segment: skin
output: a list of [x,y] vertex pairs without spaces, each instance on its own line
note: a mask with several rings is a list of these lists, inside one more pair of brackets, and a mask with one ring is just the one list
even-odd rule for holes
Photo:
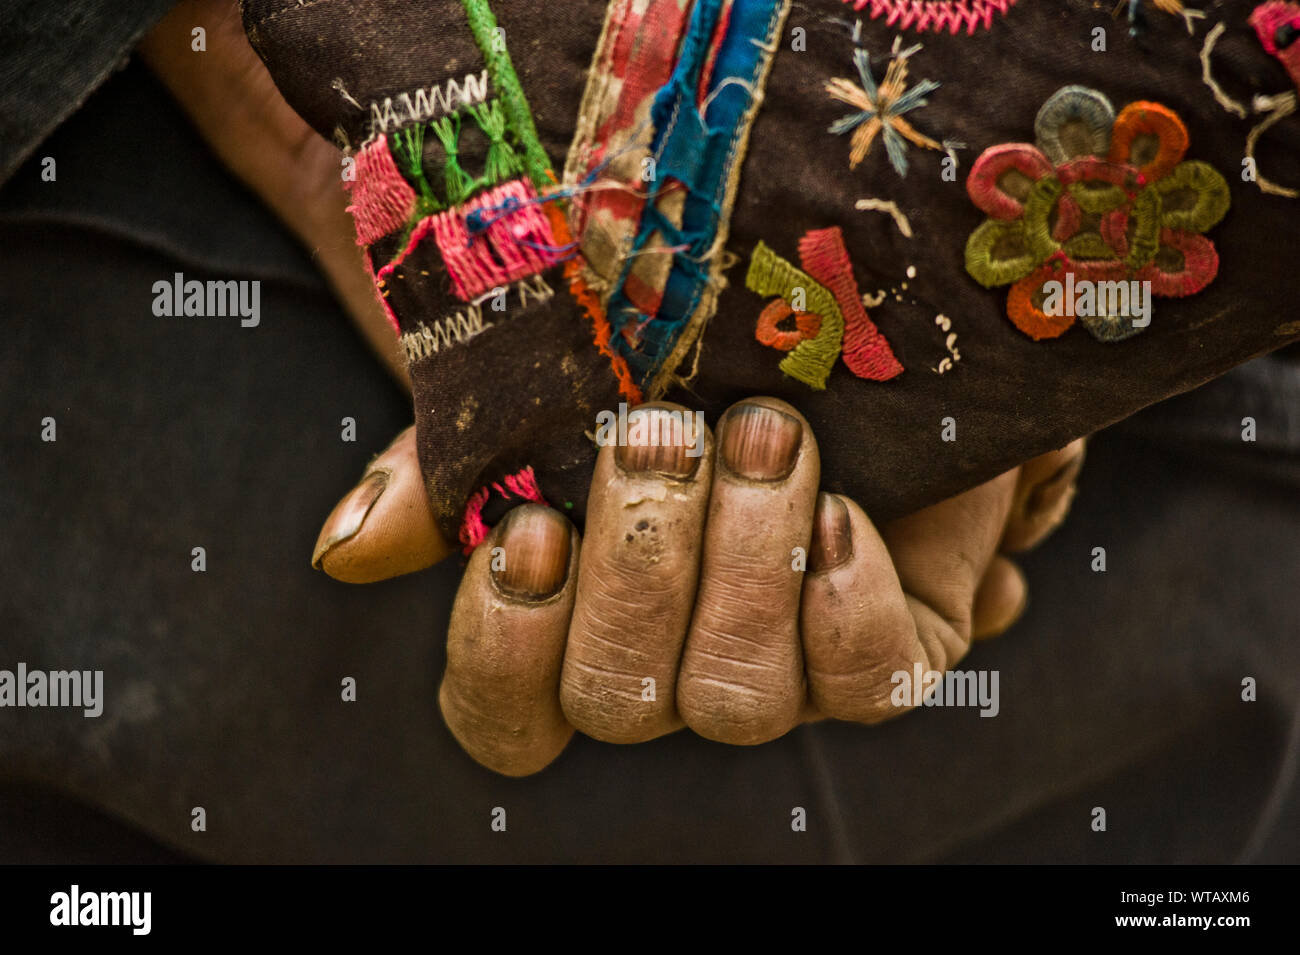
[[[776,410],[798,424],[798,453],[790,473],[769,482],[739,476],[721,459],[733,413],[723,416],[720,435],[703,434],[703,452],[690,475],[619,462],[628,449],[602,447],[594,467],[585,537],[557,511],[529,503],[513,512],[472,555],[459,588],[448,632],[448,665],[439,694],[443,717],[469,755],[496,772],[516,776],[537,772],[558,756],[574,729],[614,744],[643,742],[685,727],[712,740],[743,745],[770,741],[805,721],[829,718],[872,724],[903,713],[889,700],[895,670],[953,668],[975,641],[1002,633],[1022,614],[1027,594],[1025,579],[1004,551],[1034,546],[1064,519],[1083,452],[1081,440],[964,493],[878,528],[848,497],[817,493],[816,437],[796,409],[774,398],[756,398],[737,405]],[[438,551],[437,532],[420,484],[411,427],[375,462],[411,470],[407,479],[391,478],[358,527],[319,560],[326,572],[343,580],[374,580],[390,574],[394,554]],[[322,542],[331,539],[352,495],[348,495],[322,527]],[[517,558],[527,562],[513,586],[501,582]],[[796,567],[791,552],[802,546],[807,570]],[[540,534],[536,522],[543,517],[556,528]],[[655,680],[653,700],[644,693],[647,677]],[[688,410],[660,402],[655,410]]]
[[[538,772],[559,756],[575,730],[614,744],[642,742],[684,728],[725,743],[752,745],[776,738],[803,722],[827,718],[872,724],[904,712],[889,701],[893,671],[953,668],[976,640],[1002,633],[1022,614],[1028,592],[1024,577],[1006,556],[1035,546],[1065,518],[1083,458],[1083,441],[1043,456],[963,494],[879,527],[849,498],[821,493],[816,437],[797,409],[774,398],[748,398],[700,434],[679,431],[658,445],[600,449],[593,474],[584,537],[557,511],[530,503],[506,515],[470,559],[453,605],[439,704],[446,723],[470,756],[497,772],[518,777]],[[397,379],[409,389],[396,343],[364,273],[339,181],[340,153],[311,130],[284,102],[242,33],[234,4],[224,0],[182,0],[141,45],[141,53],[219,156],[310,247],[348,312]],[[425,496],[411,426],[374,460],[325,521],[311,559],[314,566],[342,582],[367,583],[426,568],[448,555]],[[208,53],[190,52],[190,30],[200,24],[208,31]],[[644,410],[650,415],[689,409],[659,403]]]

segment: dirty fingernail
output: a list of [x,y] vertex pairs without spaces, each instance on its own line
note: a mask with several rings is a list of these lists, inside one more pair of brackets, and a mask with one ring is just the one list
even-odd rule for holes
[[723,459],[728,468],[741,476],[760,481],[777,481],[786,478],[794,468],[802,438],[802,425],[797,419],[780,411],[760,405],[747,403],[737,406],[728,412],[723,423],[721,449]]
[[541,505],[523,505],[509,512],[504,519],[505,526],[499,539],[504,550],[503,559],[500,563],[494,562],[492,577],[498,589],[508,596],[525,600],[539,600],[547,598],[561,589],[567,576],[570,548],[570,532],[568,522],[558,512]]
[[697,470],[703,437],[695,431],[692,414],[656,408],[634,411],[628,418],[628,430],[626,442],[618,445],[615,450],[616,461],[625,471],[658,473],[671,478],[684,479],[692,477]]
[[842,564],[852,557],[853,552],[850,521],[847,507],[837,497],[821,492],[817,500],[809,556],[809,571],[816,572],[829,570]]
[[336,507],[327,519],[319,537],[312,558],[312,565],[320,570],[324,557],[331,549],[357,534],[374,505],[387,487],[388,475],[387,471],[377,470],[366,475],[362,480]]

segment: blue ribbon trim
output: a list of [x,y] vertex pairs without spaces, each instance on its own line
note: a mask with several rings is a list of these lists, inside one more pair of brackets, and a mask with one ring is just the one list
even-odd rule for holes
[[[700,0],[696,4],[679,60],[670,79],[657,93],[650,114],[656,131],[651,144],[656,176],[652,191],[669,178],[687,187],[680,228],[669,223],[651,200],[645,207],[632,248],[606,306],[612,332],[611,345],[625,359],[640,385],[653,376],[670,353],[694,312],[708,284],[713,263],[700,260],[710,251],[719,231],[728,180],[737,157],[739,138],[752,102],[784,0],[735,0],[710,79],[703,117],[695,105],[702,75],[724,7],[724,0]],[[668,247],[677,247],[657,315],[645,315],[629,301],[623,289],[637,254],[646,248],[655,231],[662,234]],[[629,343],[623,332],[631,324],[636,344]]]

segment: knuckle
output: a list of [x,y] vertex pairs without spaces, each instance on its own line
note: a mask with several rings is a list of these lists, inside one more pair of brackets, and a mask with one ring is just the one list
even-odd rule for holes
[[[630,743],[641,742],[663,734],[671,728],[675,711],[673,707],[673,688],[670,674],[643,675],[618,669],[612,669],[573,658],[567,658],[560,687],[560,705],[567,720],[574,728],[597,740],[614,743]],[[647,695],[647,687],[653,687],[653,694]]]
[[570,723],[588,736],[607,742],[639,742],[666,733],[673,725],[675,677],[686,629],[693,583],[677,561],[675,568],[660,562],[648,573],[616,556],[593,554],[590,563],[584,567],[566,647],[560,687],[560,704]]
[[891,699],[892,684],[890,680],[890,674],[878,674],[867,672],[855,674],[822,674],[815,678],[810,674],[811,697],[818,709],[827,717],[857,723],[874,724],[901,714],[906,709],[894,705]]
[[892,679],[900,671],[910,674],[914,663],[925,655],[918,642],[915,624],[906,611],[885,613],[861,623],[850,622],[807,631],[805,637],[805,656],[811,696],[821,710],[831,717],[857,722],[877,722],[896,714],[898,710],[891,702]]
[[786,654],[736,635],[692,633],[692,637],[712,638],[710,646],[693,648],[684,662],[678,685],[677,700],[678,711],[687,725],[700,736],[735,745],[749,745],[768,741],[786,733],[796,722],[805,694],[801,667]]
[[493,705],[487,705],[480,695],[468,691],[448,673],[439,688],[439,706],[448,729],[467,754],[487,768],[506,776],[525,776],[539,771],[551,763],[565,747],[572,731],[563,721],[548,717],[543,713],[512,712]]

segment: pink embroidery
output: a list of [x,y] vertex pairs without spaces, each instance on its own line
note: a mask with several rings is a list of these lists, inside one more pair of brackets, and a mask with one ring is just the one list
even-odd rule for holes
[[1248,20],[1255,28],[1258,37],[1265,50],[1283,63],[1295,85],[1300,89],[1300,42],[1296,41],[1300,33],[1300,3],[1271,0],[1255,8]]
[[397,256],[377,271],[376,284],[382,293],[388,279],[395,269],[404,262],[423,239],[432,233],[450,275],[456,295],[464,301],[470,301],[487,291],[536,274],[567,257],[570,251],[556,245],[549,221],[531,183],[525,179],[516,179],[480,194],[462,206],[422,219],[411,232],[407,244]]
[[470,554],[486,537],[490,530],[482,517],[482,511],[494,490],[504,499],[515,498],[548,506],[537,483],[533,468],[529,466],[489,486],[484,487],[469,497],[459,536],[465,554]]
[[481,515],[482,508],[486,504],[490,494],[490,488],[484,487],[470,496],[459,534],[459,538],[463,546],[463,552],[468,555],[486,538],[489,530]]
[[430,217],[431,227],[457,296],[467,302],[492,289],[540,272],[563,259],[567,251],[557,247],[548,219],[541,209],[534,187],[527,179],[516,179],[480,194],[462,206]]
[[946,29],[954,35],[964,27],[968,36],[979,28],[988,29],[995,15],[1004,14],[1015,4],[1016,0],[842,0],[858,11],[866,11],[873,20],[885,16],[885,25],[901,29],[940,32]]
[[347,210],[354,216],[358,245],[367,246],[386,235],[398,231],[407,223],[415,204],[416,194],[399,172],[387,145],[386,138],[381,135],[357,152],[355,160],[355,180],[344,184],[352,200]]
[[839,306],[845,322],[842,355],[845,365],[858,377],[869,380],[884,381],[892,379],[903,371],[888,342],[868,316],[852,271],[852,265],[839,227],[807,232],[799,241],[800,260],[804,268],[811,276],[830,290]]
[[497,483],[492,486],[503,495],[507,492],[530,502],[546,504],[536,480],[533,469],[530,465],[515,474],[507,476],[504,480],[505,490]]

